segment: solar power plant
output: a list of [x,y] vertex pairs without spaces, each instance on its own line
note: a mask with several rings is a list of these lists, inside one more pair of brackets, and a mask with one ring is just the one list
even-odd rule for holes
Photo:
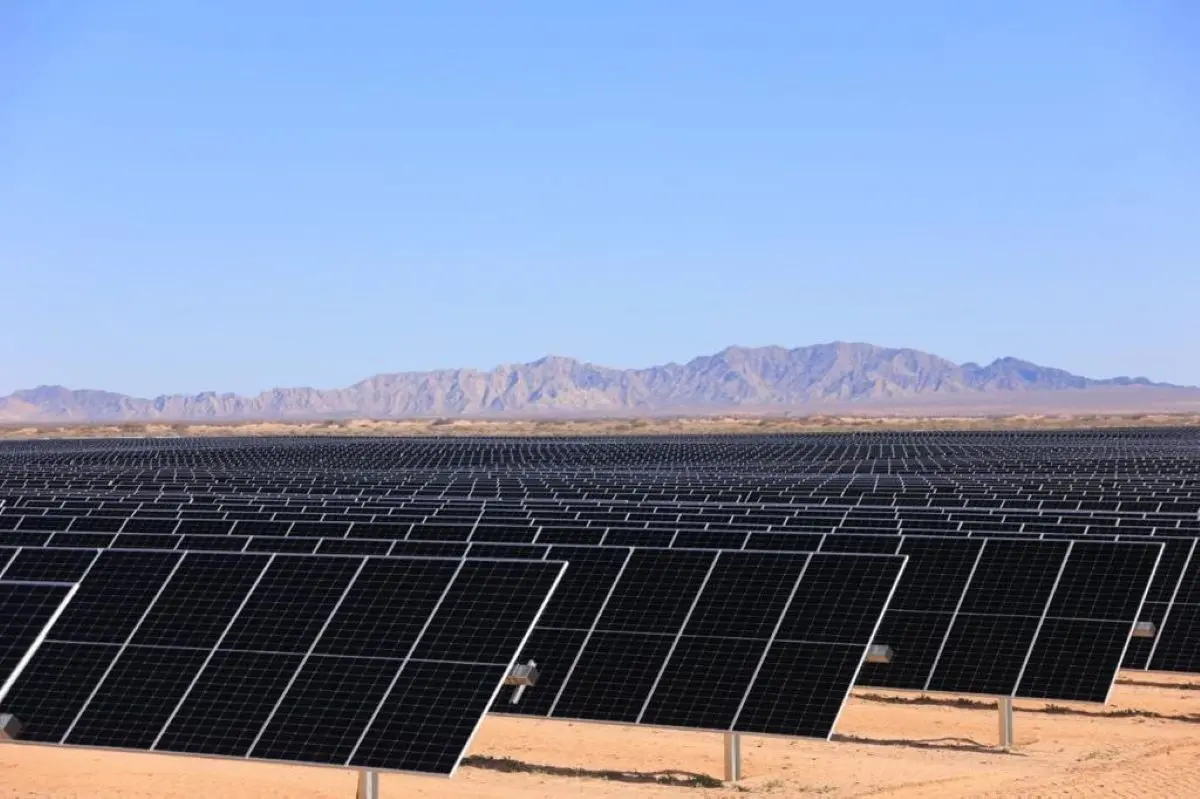
[[78,583],[78,590],[0,701],[0,712],[20,720],[19,742],[256,759],[447,775],[452,774],[565,568],[560,562],[64,549],[21,549],[3,553],[3,581],[62,580]]
[[[849,685],[1105,702],[1118,667],[1200,672],[1200,557],[1200,431],[1190,429],[1086,431],[465,439],[302,438],[65,440],[0,443],[0,544],[51,559],[76,547],[103,548],[107,558],[147,548],[184,558],[503,559],[567,564],[561,583],[518,654],[517,663],[537,662],[537,682],[487,697],[490,712],[767,734],[828,736]],[[812,580],[825,563],[882,571],[875,579],[822,583]],[[19,678],[19,689],[54,638],[52,632]],[[905,563],[882,601],[888,564]]]

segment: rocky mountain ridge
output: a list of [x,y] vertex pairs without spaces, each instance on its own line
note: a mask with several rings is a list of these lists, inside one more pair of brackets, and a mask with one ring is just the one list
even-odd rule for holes
[[610,414],[779,410],[817,405],[988,396],[1000,398],[1033,392],[1084,392],[1121,386],[1200,391],[1133,378],[1092,379],[1013,358],[1000,358],[987,365],[961,364],[921,351],[859,343],[835,342],[791,349],[780,347],[733,347],[680,364],[673,363],[641,369],[616,369],[551,355],[526,364],[504,365],[488,371],[461,369],[379,374],[343,389],[276,388],[251,397],[211,392],[144,399],[111,392],[43,386],[0,398],[0,422],[297,419],[350,417],[389,418],[442,416]]

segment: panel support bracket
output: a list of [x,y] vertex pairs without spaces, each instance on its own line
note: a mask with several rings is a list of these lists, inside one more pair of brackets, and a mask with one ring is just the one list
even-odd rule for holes
[[531,687],[536,685],[539,676],[539,672],[535,661],[531,660],[526,664],[516,664],[506,676],[503,684],[507,686],[526,687]]
[[507,686],[514,686],[515,689],[510,700],[511,705],[519,703],[527,688],[536,685],[539,675],[536,661],[531,660],[526,664],[516,665],[506,676],[503,684]]
[[364,770],[359,772],[356,799],[380,799],[380,785],[378,772],[369,770]]
[[1011,696],[1000,696],[997,703],[999,720],[999,747],[1006,751],[1011,750],[1014,743],[1014,729],[1013,700]]
[[740,734],[735,732],[725,732],[724,737],[724,781],[729,782],[736,782],[742,780],[742,755]]
[[18,718],[11,714],[0,714],[0,742],[13,741],[17,740],[22,728],[22,724]]

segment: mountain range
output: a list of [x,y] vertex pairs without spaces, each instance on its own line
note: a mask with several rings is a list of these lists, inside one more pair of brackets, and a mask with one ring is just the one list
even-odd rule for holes
[[1031,397],[1051,406],[1059,400],[1118,395],[1131,398],[1134,405],[1148,397],[1200,402],[1200,389],[1152,382],[1145,378],[1092,379],[1006,356],[984,366],[973,363],[959,364],[919,350],[887,348],[863,343],[834,342],[790,349],[782,347],[733,347],[689,361],[639,369],[609,368],[551,355],[526,364],[506,365],[487,371],[464,369],[379,374],[342,389],[277,388],[252,396],[210,392],[143,399],[110,392],[43,386],[0,398],[0,422],[189,421],[487,416],[565,416],[737,412],[777,413],[791,409],[956,403],[1025,406]]

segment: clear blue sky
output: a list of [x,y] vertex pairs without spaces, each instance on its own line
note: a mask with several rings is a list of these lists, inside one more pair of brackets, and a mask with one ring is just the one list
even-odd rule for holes
[[623,368],[685,359],[733,344],[794,346],[838,339],[920,348],[960,361],[1012,355],[1094,376],[1129,374],[1200,385],[1200,6],[1191,0],[856,1],[829,3],[680,0],[531,1],[7,0],[0,13],[0,393],[50,382],[138,394],[345,385],[378,372],[521,362],[552,352]]

